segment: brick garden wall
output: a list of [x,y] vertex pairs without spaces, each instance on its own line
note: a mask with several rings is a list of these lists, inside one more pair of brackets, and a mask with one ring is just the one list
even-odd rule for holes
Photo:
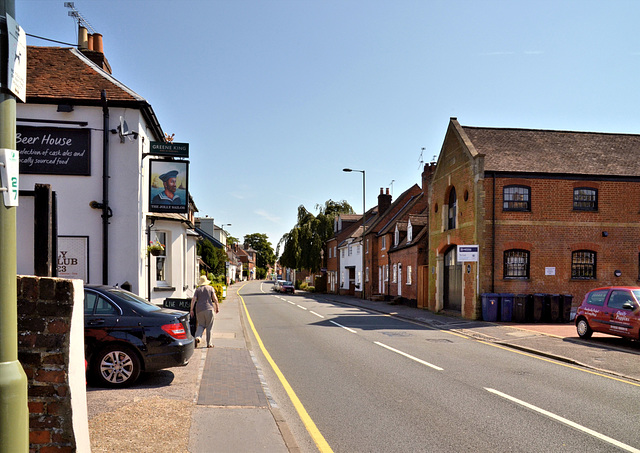
[[18,356],[28,379],[29,435],[31,453],[90,451],[86,395],[84,360],[83,287],[81,281],[27,276],[18,276],[17,282],[18,316]]

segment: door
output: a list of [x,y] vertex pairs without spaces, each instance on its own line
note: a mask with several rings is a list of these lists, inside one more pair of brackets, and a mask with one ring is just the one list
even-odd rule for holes
[[631,292],[627,290],[617,289],[611,291],[604,312],[607,319],[604,320],[604,324],[607,328],[608,333],[629,337],[636,336],[632,333],[637,330],[637,314],[633,312],[637,309],[637,304]]
[[461,311],[462,301],[462,264],[457,261],[457,255],[456,246],[452,246],[445,254],[444,259],[443,294],[443,308],[447,310]]

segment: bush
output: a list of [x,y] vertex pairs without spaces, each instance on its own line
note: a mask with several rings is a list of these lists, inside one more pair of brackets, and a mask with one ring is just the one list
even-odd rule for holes
[[223,289],[224,285],[219,283],[216,283],[212,285],[214,289],[219,302],[222,302],[223,300]]

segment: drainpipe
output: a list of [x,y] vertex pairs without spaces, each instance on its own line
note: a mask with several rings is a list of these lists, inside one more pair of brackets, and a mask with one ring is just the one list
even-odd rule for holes
[[[151,303],[151,271],[152,273],[151,264],[151,257],[150,259],[151,254],[147,250],[147,300]],[[152,219],[147,228],[147,244],[150,244],[151,240],[151,231],[155,223],[155,219]]]
[[491,293],[495,292],[494,291],[495,277],[495,256],[496,234],[496,218],[495,214],[496,196],[495,192],[496,186],[496,182],[495,173],[493,173],[492,208],[492,250],[491,273]]
[[102,283],[108,286],[109,256],[109,231],[108,227],[111,214],[108,198],[109,192],[109,115],[109,111],[107,103],[107,99],[106,90],[102,90],[101,94],[101,98],[103,110],[103,192],[102,203],[103,239],[102,262],[103,274]]

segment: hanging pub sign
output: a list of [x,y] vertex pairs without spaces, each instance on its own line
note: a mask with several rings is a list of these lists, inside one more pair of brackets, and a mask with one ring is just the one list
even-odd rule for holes
[[16,147],[20,154],[20,174],[75,175],[90,176],[90,129],[21,126],[17,126],[16,141]]
[[179,161],[149,160],[150,183],[149,192],[149,212],[175,213],[188,213],[188,161]]
[[185,158],[189,158],[189,143],[156,142],[151,140],[149,154],[151,155],[176,157]]

